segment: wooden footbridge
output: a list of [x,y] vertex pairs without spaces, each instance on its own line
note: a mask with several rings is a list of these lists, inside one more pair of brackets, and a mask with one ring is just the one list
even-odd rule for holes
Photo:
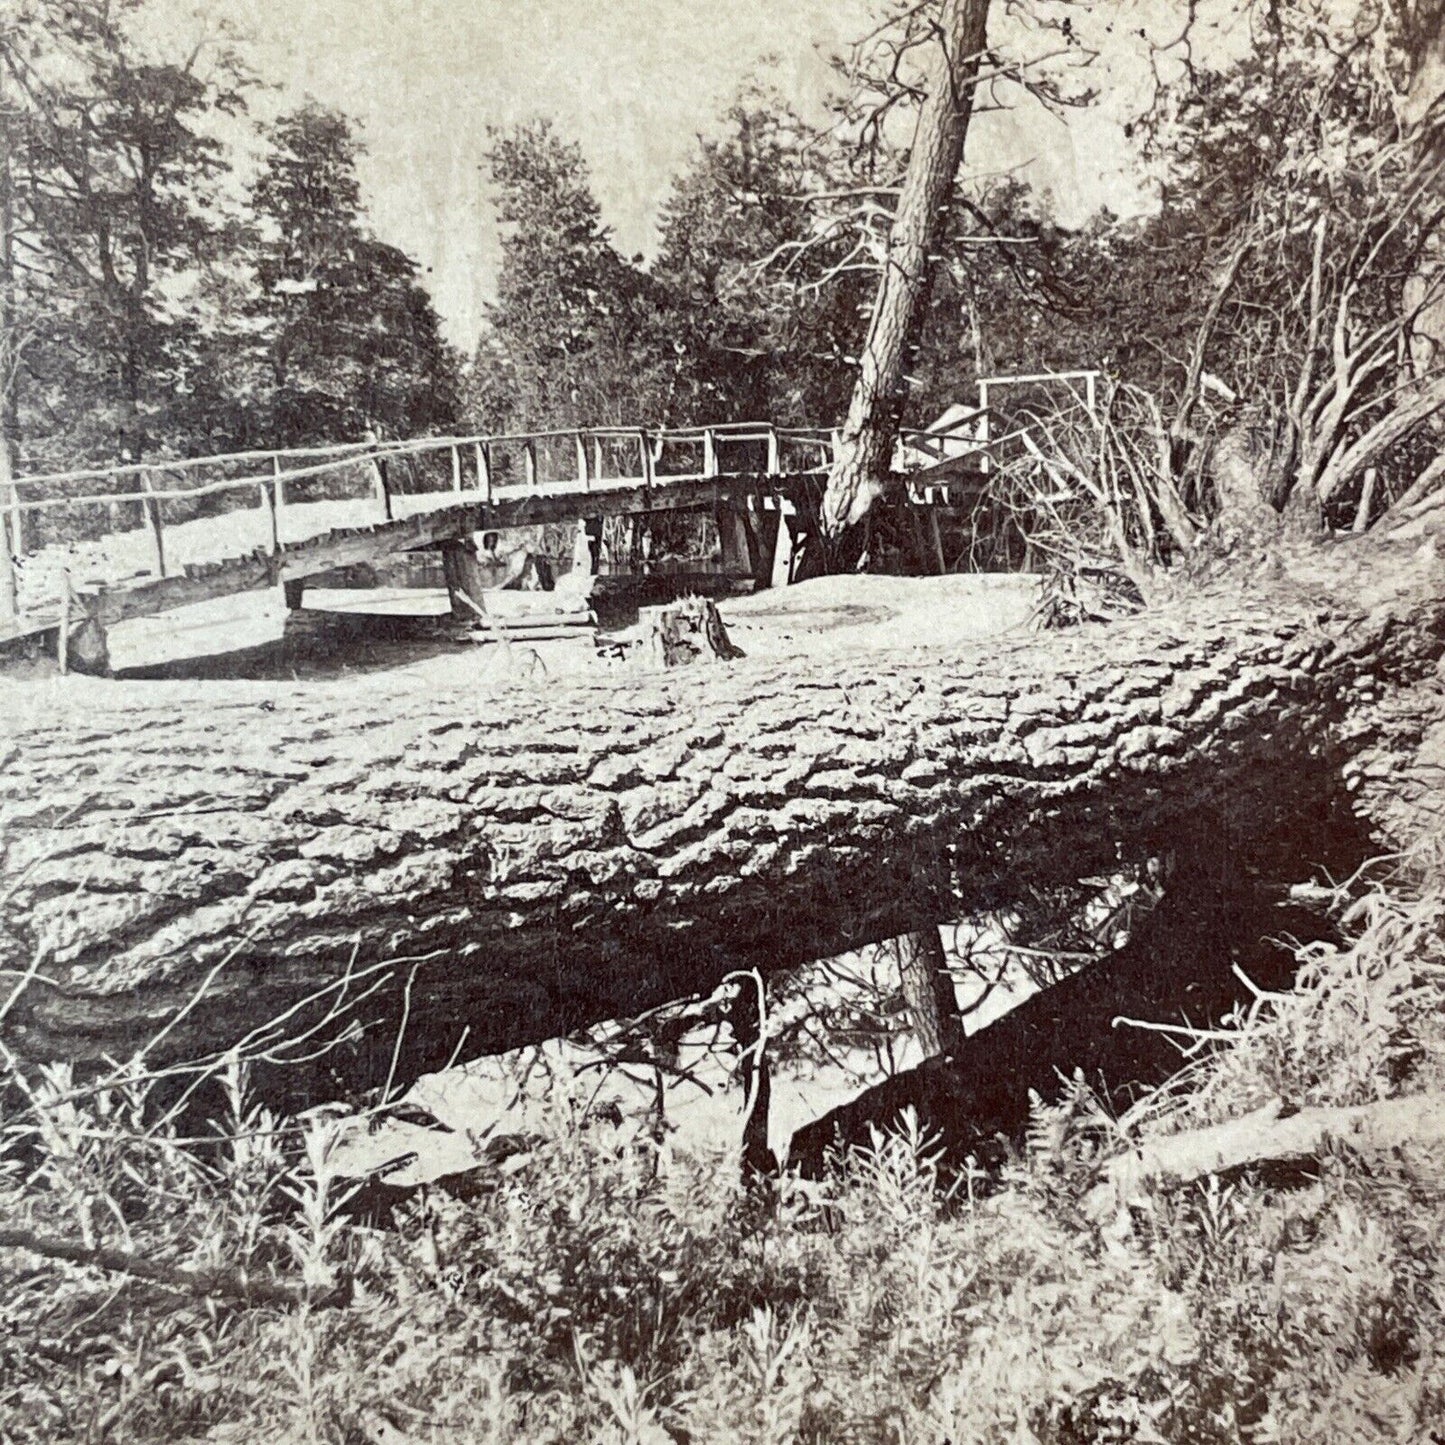
[[[79,660],[104,658],[105,628],[125,618],[156,614],[238,592],[282,586],[295,607],[309,578],[402,552],[440,548],[451,588],[470,589],[467,559],[476,555],[473,537],[511,528],[685,509],[715,512],[726,568],[766,584],[791,580],[795,545],[815,527],[823,485],[837,443],[834,432],[745,423],[713,427],[658,429],[609,427],[502,436],[442,437],[137,463],[17,479],[8,510],[11,547],[0,546],[1,591],[15,594],[16,606],[0,618],[0,649],[40,637]],[[908,501],[917,507],[956,504],[989,467],[988,412],[979,410],[950,416],[947,430],[903,432],[898,454]]]

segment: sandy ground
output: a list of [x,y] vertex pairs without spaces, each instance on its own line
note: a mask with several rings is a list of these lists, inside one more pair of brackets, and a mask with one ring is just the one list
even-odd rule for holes
[[[747,657],[840,655],[860,650],[908,648],[930,651],[998,636],[1028,627],[1038,591],[1034,579],[1011,574],[976,574],[933,578],[865,576],[832,577],[719,603],[730,636]],[[285,603],[277,590],[221,598],[154,617],[132,619],[111,629],[112,665],[121,672],[185,658],[216,657],[279,644],[286,615]],[[335,590],[311,589],[306,592],[305,608],[360,617],[443,617],[450,611],[445,591],[416,589]],[[297,676],[314,680],[383,664],[415,672],[420,683],[434,666],[456,667],[457,650],[445,648],[445,664],[419,644],[408,652],[362,638],[339,642],[330,656],[307,657]],[[488,593],[487,606],[496,616],[544,618],[585,606],[582,596],[563,580],[554,593]],[[563,642],[538,645],[550,676],[593,672],[599,665],[592,648]],[[619,637],[641,637],[648,627],[647,617]],[[211,672],[223,678],[223,665]]]

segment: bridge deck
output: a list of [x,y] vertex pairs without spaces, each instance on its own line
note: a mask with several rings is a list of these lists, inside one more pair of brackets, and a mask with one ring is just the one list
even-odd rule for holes
[[806,500],[807,478],[701,479],[657,489],[635,484],[601,486],[585,494],[558,489],[458,503],[443,494],[443,503],[392,521],[332,529],[299,542],[281,544],[274,554],[262,551],[188,566],[180,576],[137,578],[103,589],[95,613],[106,623],[167,610],[224,595],[301,580],[350,565],[374,561],[396,553],[423,549],[479,532],[572,521],[585,517],[636,515],[730,503],[742,504],[749,496],[775,499],[786,496],[796,504]]
[[[78,614],[101,625],[297,580],[490,530],[720,505],[778,507],[786,500],[805,516],[813,514],[833,448],[831,433],[745,425],[668,431],[609,429],[497,438],[447,438],[138,464],[17,481],[10,505],[12,536],[23,536],[35,514],[84,508],[92,540],[49,543],[23,559],[17,583],[18,615],[0,618],[0,648],[58,630],[62,596],[74,595]],[[946,504],[959,486],[975,485],[986,464],[977,450],[958,454],[959,437],[918,433],[913,442],[930,462],[949,444],[955,455],[909,478],[908,499],[918,505]],[[560,446],[571,473],[563,480],[543,479]],[[319,482],[332,499],[302,500]],[[404,467],[413,489],[394,485]],[[121,529],[120,516],[142,525]]]

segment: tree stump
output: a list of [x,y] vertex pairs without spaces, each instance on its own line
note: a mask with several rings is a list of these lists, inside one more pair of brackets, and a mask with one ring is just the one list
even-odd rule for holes
[[710,598],[690,597],[662,610],[655,621],[649,641],[649,649],[659,663],[668,668],[689,664],[731,660],[745,655],[731,641],[715,604]]

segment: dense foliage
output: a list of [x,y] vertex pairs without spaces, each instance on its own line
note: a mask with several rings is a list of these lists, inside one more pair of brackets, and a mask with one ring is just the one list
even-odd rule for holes
[[[1383,883],[1339,895],[1356,940],[1345,950],[1311,950],[1298,994],[1261,1000],[1216,1050],[1121,1120],[1108,1116],[1081,1084],[1036,1111],[1027,1146],[997,1178],[968,1177],[942,1190],[928,1140],[907,1127],[843,1162],[830,1180],[750,1190],[739,1184],[735,1159],[698,1158],[586,1114],[591,1080],[558,1095],[552,1136],[474,1177],[464,1199],[433,1191],[404,1204],[394,1228],[365,1227],[338,1213],[349,1191],[335,1176],[336,1123],[320,1117],[297,1129],[246,1103],[241,1073],[227,1074],[228,1110],[212,1145],[198,1152],[141,1120],[142,1083],[89,1093],[58,1073],[26,1085],[31,1107],[13,1116],[0,1197],[6,1223],[196,1271],[243,1268],[251,1281],[282,1277],[316,1304],[246,1306],[13,1250],[1,1255],[0,1439],[403,1441],[407,1440],[792,1441],[1293,1442],[1423,1440],[1445,1427],[1444,1189],[1437,1145],[1369,1159],[1338,1145],[1305,1166],[1153,1188],[1119,1212],[1088,1204],[1099,1169],[1142,1138],[1233,1118],[1272,1097],[1300,1106],[1367,1103],[1442,1085],[1439,860],[1423,859]],[[340,1280],[351,1283],[348,1303],[325,1302]]]
[[[0,181],[6,224],[3,274],[3,432],[25,472],[147,456],[202,454],[258,444],[354,439],[368,429],[395,435],[451,424],[454,414],[455,366],[413,261],[372,236],[363,221],[355,172],[358,143],[346,118],[308,105],[258,135],[248,107],[260,84],[229,40],[176,55],[142,34],[143,0],[25,0],[0,22]],[[239,163],[248,137],[264,149],[260,175],[249,186]]]

